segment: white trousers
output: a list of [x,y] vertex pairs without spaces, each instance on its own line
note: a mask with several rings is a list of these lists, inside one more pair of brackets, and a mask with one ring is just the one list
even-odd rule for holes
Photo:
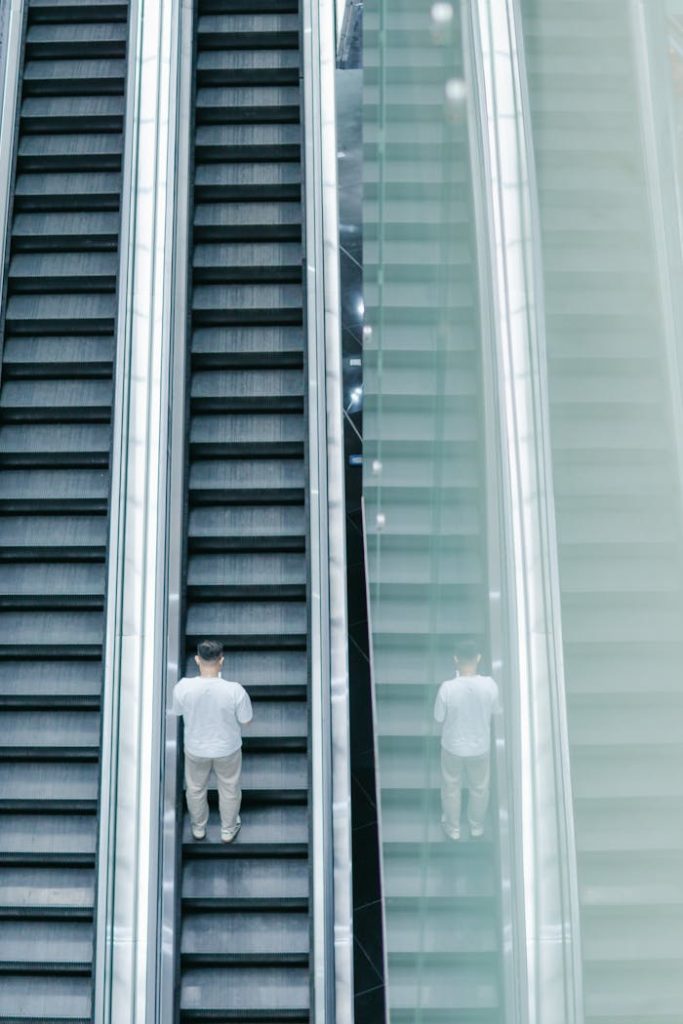
[[452,754],[442,748],[441,753],[442,785],[441,789],[442,807],[445,823],[449,828],[460,829],[461,795],[464,782],[469,789],[468,816],[470,827],[479,830],[483,829],[489,800],[490,780],[490,753],[479,756],[462,757]]
[[201,828],[205,827],[209,818],[207,791],[210,773],[213,767],[218,783],[219,805],[222,829],[235,827],[240,810],[241,800],[240,777],[241,773],[242,751],[239,749],[232,754],[219,758],[201,758],[185,753],[185,776],[187,805],[192,825]]

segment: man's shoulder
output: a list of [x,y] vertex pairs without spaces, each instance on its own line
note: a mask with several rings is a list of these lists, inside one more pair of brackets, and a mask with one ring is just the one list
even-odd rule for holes
[[457,676],[444,680],[441,684],[439,690],[442,696],[444,696],[455,689],[456,689],[459,683],[459,679]]
[[239,699],[244,692],[246,692],[243,687],[237,680],[225,679],[221,677],[219,680],[220,687],[223,693],[233,698]]

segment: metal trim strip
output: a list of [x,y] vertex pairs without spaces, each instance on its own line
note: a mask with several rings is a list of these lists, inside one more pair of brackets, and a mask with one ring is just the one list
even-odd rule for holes
[[318,1024],[353,1021],[350,765],[349,745],[343,427],[337,199],[335,73],[335,0],[304,0],[302,7],[305,196],[308,407],[309,411],[309,530],[311,692],[311,794],[313,878],[313,1018]]
[[471,85],[477,88],[480,167],[477,179],[482,183],[480,241],[487,248],[494,349],[488,363],[496,399],[500,450],[506,453],[499,493],[502,498],[510,667],[517,691],[519,728],[514,800],[520,810],[523,883],[526,992],[515,992],[517,1017],[532,1024],[577,1024],[584,1020],[577,871],[565,698],[562,635],[550,449],[539,216],[518,0],[475,0],[469,11],[474,69]]

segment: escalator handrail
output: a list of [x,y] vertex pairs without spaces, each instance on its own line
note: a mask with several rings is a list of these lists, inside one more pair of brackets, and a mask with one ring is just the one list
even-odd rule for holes
[[188,269],[192,229],[191,133],[194,80],[194,5],[180,0],[175,24],[177,33],[173,53],[176,92],[175,201],[173,212],[171,286],[173,298],[171,336],[172,346],[169,388],[169,436],[166,547],[167,551],[164,603],[166,611],[165,691],[161,756],[161,818],[157,891],[159,912],[156,924],[155,959],[153,976],[157,993],[154,1020],[159,1024],[177,1021],[179,1015],[179,958],[177,954],[180,920],[180,853],[179,832],[182,828],[182,815],[178,813],[180,758],[180,723],[178,717],[171,713],[173,685],[185,672],[185,649],[183,625],[184,556],[187,527],[185,512],[186,475],[188,354],[186,340],[190,278]]
[[353,1021],[353,959],[349,721],[349,688],[347,634],[340,281],[339,276],[335,78],[335,0],[302,0],[302,40],[304,155],[305,302],[308,435],[310,647],[311,803],[312,913],[312,1019],[321,1024]]
[[507,661],[507,733],[512,774],[508,784],[516,820],[510,820],[512,884],[519,879],[522,898],[507,906],[510,941],[505,942],[505,985],[513,1022],[581,1024],[584,1012],[580,944],[578,885],[567,728],[559,590],[550,450],[539,218],[518,0],[476,0],[465,17],[469,54],[469,120],[474,169],[478,246],[485,255],[480,281],[487,394],[493,399],[489,406],[489,460],[493,468],[500,518],[501,590],[495,599],[502,603],[502,652]]
[[26,0],[12,0],[11,4],[0,10],[0,82],[1,89],[0,112],[0,253],[4,262],[7,257],[6,250],[10,224],[12,177],[18,127],[18,113],[23,30]]

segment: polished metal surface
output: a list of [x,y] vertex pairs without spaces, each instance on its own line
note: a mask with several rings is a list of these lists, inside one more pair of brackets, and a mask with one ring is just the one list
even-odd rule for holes
[[0,127],[0,253],[5,253],[11,195],[10,193],[17,108],[19,98],[18,87],[20,68],[22,33],[26,0],[11,0],[0,12],[0,80],[2,88],[1,92]]
[[348,689],[342,391],[337,208],[334,3],[329,0],[303,2],[304,140],[306,192],[306,268],[308,377],[311,613],[310,617],[313,871],[313,1001],[315,1022],[353,1021],[350,765],[348,722]]
[[519,748],[514,781],[522,828],[524,930],[526,937],[526,992],[517,992],[517,1017],[540,1024],[572,1024],[583,1020],[577,876],[569,766],[552,481],[550,469],[542,299],[537,259],[540,250],[522,49],[516,4],[478,0],[471,8],[473,106],[481,129],[479,180],[484,184],[479,221],[480,244],[489,245],[494,349],[488,360],[496,394],[500,449],[508,454],[501,483],[503,548],[506,552],[507,627],[510,635],[509,673],[520,704],[513,715],[519,724]]
[[114,455],[105,666],[104,736],[97,918],[98,922],[95,1021],[141,1023],[150,1019],[154,990],[149,984],[149,966],[155,955],[157,904],[156,874],[158,857],[160,709],[165,673],[164,640],[165,603],[164,598],[168,376],[170,349],[169,230],[173,196],[175,101],[173,43],[179,5],[140,0],[132,9],[128,97],[129,126],[124,175],[124,195],[130,198],[122,214],[122,286],[118,320],[119,355],[114,423]]
[[172,275],[173,288],[172,337],[169,402],[170,418],[167,523],[166,600],[166,690],[162,705],[164,715],[161,763],[163,794],[159,874],[157,879],[159,907],[156,972],[157,997],[154,1020],[161,1024],[174,1019],[176,1000],[176,950],[178,938],[178,823],[177,806],[179,759],[179,720],[171,711],[173,684],[184,672],[184,642],[182,616],[183,563],[185,515],[184,511],[187,354],[185,339],[188,296],[188,250],[191,227],[190,132],[193,83],[193,27],[194,3],[190,0],[181,0],[173,56],[177,89],[175,190]]
[[683,225],[678,163],[672,128],[675,118],[666,81],[667,68],[663,66],[666,20],[663,7],[640,0],[631,0],[631,20],[633,25],[634,51],[638,79],[639,111],[647,178],[648,195],[655,241],[660,302],[670,394],[673,431],[677,449],[679,495],[683,487],[683,357],[680,350],[683,325],[683,295],[679,286],[683,275]]

